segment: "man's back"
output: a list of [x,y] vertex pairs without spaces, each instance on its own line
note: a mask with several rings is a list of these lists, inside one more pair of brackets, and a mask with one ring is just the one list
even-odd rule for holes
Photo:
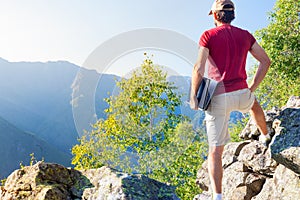
[[225,91],[229,92],[249,87],[246,82],[247,77],[245,68],[246,62],[247,54],[256,40],[249,32],[233,26],[226,24],[209,30],[204,32],[200,38],[199,45],[208,48],[210,57],[209,59],[210,65],[208,73],[209,77],[210,77],[218,81],[223,81],[225,87]]

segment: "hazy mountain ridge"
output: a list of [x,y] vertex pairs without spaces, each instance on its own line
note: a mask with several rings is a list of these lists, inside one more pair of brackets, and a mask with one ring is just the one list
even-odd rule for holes
[[38,160],[42,160],[42,158],[50,162],[63,163],[67,166],[71,166],[70,165],[71,156],[58,150],[54,147],[50,145],[45,141],[38,138],[33,134],[25,132],[12,125],[12,124],[0,117],[0,147],[1,145],[0,154],[0,158],[1,162],[0,167],[0,179],[6,176],[14,170],[19,168],[21,163],[28,165],[30,160],[30,154],[34,153],[35,158]]
[[[57,150],[50,152],[47,156],[41,155],[46,159],[57,156],[60,157],[62,152],[67,155],[68,163],[70,163],[71,149],[77,142],[78,137],[82,134],[83,130],[89,130],[91,122],[89,118],[85,119],[86,115],[92,114],[95,120],[101,118],[106,118],[104,111],[108,106],[104,99],[116,93],[116,83],[121,77],[115,75],[105,74],[100,74],[93,70],[87,70],[71,63],[65,61],[49,62],[44,63],[40,62],[9,62],[0,58],[0,116],[4,121],[14,127],[7,130],[3,128],[0,131],[1,138],[6,134],[12,134],[11,138],[6,140],[6,145],[10,145],[11,151],[5,151],[9,153],[13,152],[13,143],[14,139],[19,137],[20,132],[32,133],[30,137],[37,141],[43,141],[43,145],[48,149],[52,148]],[[174,83],[178,88],[178,93],[184,94],[183,101],[183,105],[176,111],[192,118],[194,123],[201,127],[204,117],[204,113],[191,110],[187,102],[187,98],[189,89],[190,77],[180,76],[172,76],[167,79]],[[29,154],[38,150],[27,148],[31,141],[25,138],[23,144],[21,140],[18,144],[25,147],[24,153],[16,151],[14,155],[9,158],[7,166],[15,166],[23,156],[23,159],[29,159]],[[74,114],[74,109],[77,109],[76,105],[77,97],[74,95],[79,88],[78,97],[85,97],[80,99],[82,108],[79,113]],[[76,123],[76,114],[84,117],[79,119],[83,125],[79,127]],[[94,101],[95,107],[88,113],[86,107],[91,106],[91,100]],[[0,175],[7,175],[7,169],[0,168]],[[91,99],[86,102],[86,95],[90,95]],[[57,163],[66,165],[65,161],[61,160]],[[91,94],[83,94],[88,91]],[[35,150],[31,152],[28,150]]]
[[[29,153],[35,153],[37,159],[44,157],[46,161],[59,163],[68,166],[71,160],[71,148],[77,143],[78,135],[74,122],[71,103],[73,90],[72,85],[79,70],[88,71],[99,76],[96,71],[83,69],[78,66],[65,61],[49,62],[45,63],[39,62],[9,62],[0,58],[0,127],[1,125],[0,134],[1,139],[0,143],[3,153],[1,154],[0,179],[19,167],[20,160],[27,164],[30,158]],[[114,84],[117,77],[113,75],[102,75],[101,91],[97,89],[95,97],[97,112],[100,117],[104,117],[103,111],[105,104],[101,99],[108,96],[108,92],[106,88],[110,90],[114,88]]]
[[[72,109],[69,102],[71,101],[71,93],[72,91],[70,87],[79,68],[80,67],[64,61],[43,63],[39,62],[17,62],[15,63],[2,61],[0,67],[0,104],[0,111],[2,117],[22,130],[32,132],[38,136],[46,140],[51,144],[55,145],[65,152],[69,150],[72,145],[76,142],[76,131],[74,126],[71,127],[67,124],[72,124],[72,117],[66,117],[72,114]],[[55,138],[53,135],[57,126],[66,134],[73,135],[73,140],[60,140],[64,144],[60,144],[58,134]],[[65,147],[67,143],[68,148],[66,151]],[[56,138],[59,141],[51,141]],[[49,127],[54,130],[49,130]],[[55,121],[55,128],[53,125]]]

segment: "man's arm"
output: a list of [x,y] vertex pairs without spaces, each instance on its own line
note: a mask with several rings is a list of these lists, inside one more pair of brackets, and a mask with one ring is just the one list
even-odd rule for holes
[[200,46],[198,53],[198,57],[193,69],[192,76],[191,86],[190,101],[190,107],[195,110],[199,109],[198,108],[198,101],[196,95],[203,77],[205,69],[205,64],[209,54],[209,52],[208,48],[207,48]]
[[259,65],[254,77],[254,78],[251,83],[249,88],[253,93],[264,78],[268,70],[271,63],[271,62],[268,56],[262,47],[256,42],[255,42],[251,48],[250,52],[253,56],[253,57],[259,61]]

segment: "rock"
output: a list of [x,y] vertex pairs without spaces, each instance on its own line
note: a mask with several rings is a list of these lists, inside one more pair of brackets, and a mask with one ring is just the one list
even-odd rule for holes
[[194,197],[193,200],[211,200],[212,198],[211,194],[207,192],[203,192],[202,194],[199,194]]
[[[223,165],[222,193],[225,200],[290,200],[299,199],[300,195],[300,131],[300,97],[291,97],[289,101],[285,107],[281,109],[274,109],[266,112],[267,125],[273,136],[271,144],[267,147],[263,146],[260,142],[256,141],[259,134],[254,123],[250,121],[241,134],[243,137],[251,140],[238,143],[230,143],[225,146],[222,159]],[[204,192],[202,196],[206,196],[212,193],[208,176],[207,161],[205,161],[201,169],[199,169],[197,176],[197,183]],[[200,196],[196,196],[195,199],[201,199]]]
[[277,162],[282,164],[296,173],[300,175],[300,148],[298,147],[291,147],[287,149],[286,149],[279,153],[276,153],[276,155],[273,151],[272,156]]
[[147,176],[141,175],[131,175],[124,173],[119,172],[115,170],[104,166],[98,169],[85,170],[81,172],[92,182],[95,187],[86,189],[83,195],[83,199],[95,200],[102,199],[100,200],[112,199],[112,200],[116,199],[129,200],[133,199],[138,200],[148,199],[159,200],[175,200],[179,199],[174,193],[175,188],[146,177]]
[[[244,172],[244,167],[243,163],[239,162],[235,162],[225,170],[224,170],[222,183],[223,187],[223,193],[224,197],[232,197],[234,192],[234,189],[232,188],[237,188],[245,185],[244,182],[247,177],[250,173],[248,172]],[[232,174],[235,174],[233,177]]]
[[57,164],[49,163],[39,162],[34,165],[25,167],[19,170],[14,171],[8,178],[4,186],[0,187],[0,199],[3,200],[26,199],[50,200],[70,200],[77,199],[96,200],[116,199],[125,200],[134,199],[138,200],[141,199],[166,200],[176,200],[180,199],[174,194],[174,188],[141,175],[131,175],[114,170],[107,167],[102,167],[98,169],[85,170],[81,172],[73,169],[69,169]]
[[224,148],[224,152],[222,158],[222,164],[224,169],[225,169],[233,163],[236,162],[239,155],[243,147],[250,143],[250,141],[245,141],[241,142],[235,143],[230,143],[225,146]]
[[[222,158],[222,162],[224,170],[234,163],[238,161],[237,158],[239,155],[241,150],[245,145],[249,144],[250,141],[244,141],[246,142],[231,143],[227,144],[224,148],[224,152]],[[208,174],[208,170],[207,161],[205,161],[202,165],[202,167],[199,171],[198,169],[196,183],[202,190],[207,191],[209,190],[210,182]],[[243,170],[247,171],[246,169]]]
[[[260,133],[253,119],[251,118],[250,118],[245,127],[239,135],[240,138],[246,140],[251,140],[249,139],[258,140]],[[273,125],[273,121],[278,117],[280,113],[280,109],[274,108],[272,110],[265,112],[265,115],[267,126],[268,131],[271,137],[272,136],[276,133],[275,132],[272,126]]]
[[[279,109],[275,107],[270,110],[265,112],[265,116],[267,125],[268,131],[271,136],[275,135],[275,131],[273,126],[275,121],[276,121],[279,116],[288,117],[292,117],[288,120],[292,120],[297,123],[297,120],[293,120],[295,116],[290,116],[286,113],[282,113],[282,111],[288,108],[300,108],[300,97],[298,96],[291,96],[288,101],[286,105],[283,108]],[[240,134],[239,137],[242,139],[248,140],[251,139],[258,140],[258,137],[260,134],[256,125],[254,122],[254,120],[250,118],[250,119],[243,130]]]
[[300,136],[299,138],[300,132],[300,108],[287,108],[282,111],[280,116],[274,124],[276,134],[271,144],[270,143],[271,154],[272,158],[295,172],[295,173],[300,174]]
[[14,171],[7,179],[4,186],[1,190],[0,199],[6,200],[13,199],[56,199],[72,199],[71,197],[81,198],[85,187],[92,187],[92,186],[88,179],[79,172],[74,170],[70,170],[60,165],[49,163],[39,162],[32,166],[28,166],[18,170]]
[[291,96],[288,101],[286,106],[283,108],[300,108],[300,96]]
[[207,160],[203,162],[202,166],[203,167],[199,169],[197,173],[196,184],[204,191],[208,191],[210,186],[210,182],[208,174],[208,171]]
[[232,200],[233,199],[249,199],[259,193],[265,181],[266,177],[257,173],[245,172],[245,167],[243,163],[239,162],[235,162],[234,164],[227,169],[226,169],[224,174],[222,183],[223,185],[223,189],[224,199]]
[[279,165],[276,170],[274,176],[274,178],[268,178],[261,191],[258,195],[251,199],[256,200],[287,200],[291,200],[298,199],[300,196],[300,177],[298,176],[292,171],[282,165]]
[[276,168],[278,164],[271,158],[270,151],[266,149],[264,145],[257,141],[253,141],[242,149],[239,158],[238,156],[238,160],[244,163],[247,167],[251,171],[270,176],[274,173]]

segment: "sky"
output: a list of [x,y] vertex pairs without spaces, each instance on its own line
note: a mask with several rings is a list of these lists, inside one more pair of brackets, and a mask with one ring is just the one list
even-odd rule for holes
[[[118,36],[131,31],[148,28],[155,28],[163,30],[170,30],[184,36],[197,43],[202,32],[214,27],[212,17],[208,15],[213,0],[191,0],[187,1],[181,0],[128,0],[124,1],[120,0],[50,0],[0,0],[0,22],[1,26],[0,39],[0,57],[11,62],[26,61],[39,61],[43,62],[63,60],[82,66],[93,51],[107,41]],[[187,75],[190,73],[191,64],[179,56],[157,49],[148,50],[141,48],[119,55],[101,70],[107,73],[114,73],[122,76],[141,63],[144,58],[143,52],[154,55],[153,59],[156,63],[167,66],[173,66],[176,73]],[[235,0],[236,18],[231,24],[248,30],[252,33],[268,25],[268,14],[274,6],[276,0]]]

